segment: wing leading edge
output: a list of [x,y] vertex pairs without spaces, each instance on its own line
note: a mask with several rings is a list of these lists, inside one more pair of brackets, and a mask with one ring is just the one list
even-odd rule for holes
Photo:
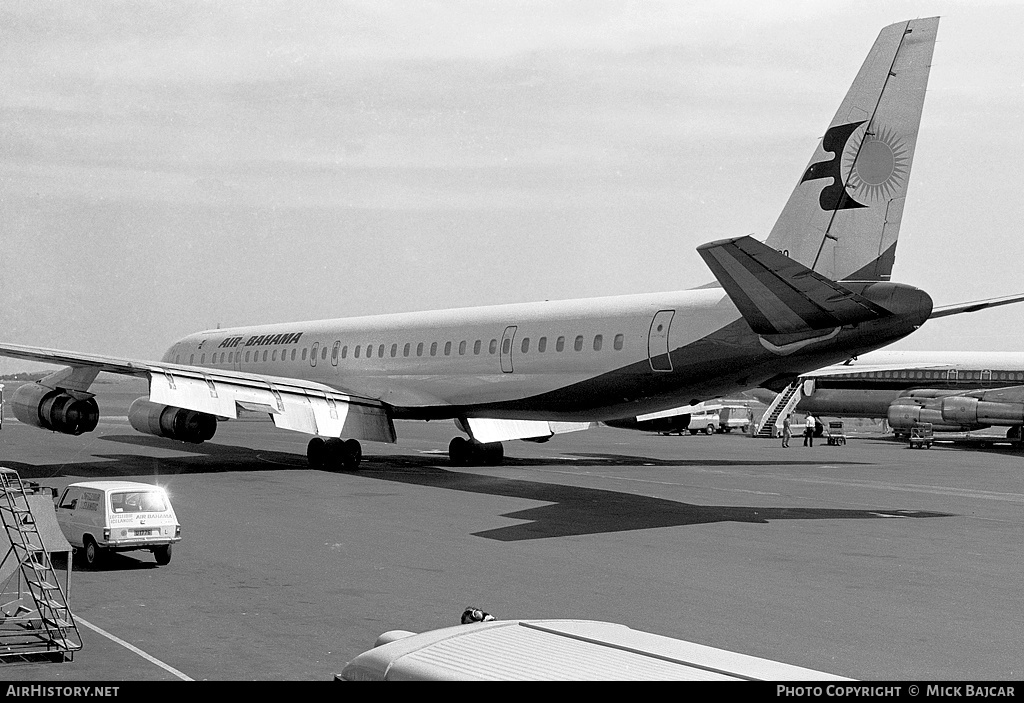
[[0,355],[19,359],[70,366],[42,379],[41,384],[50,388],[86,392],[99,371],[149,379],[151,402],[236,420],[240,411],[267,412],[278,427],[324,437],[342,437],[392,443],[396,441],[394,425],[387,407],[378,400],[344,393],[325,385],[300,379],[218,370],[214,372],[200,367],[149,362],[17,345],[1,344]]

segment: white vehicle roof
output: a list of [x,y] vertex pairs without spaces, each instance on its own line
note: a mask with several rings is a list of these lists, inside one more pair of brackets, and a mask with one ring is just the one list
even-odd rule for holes
[[123,490],[149,490],[156,489],[163,490],[163,487],[152,484],[139,482],[118,480],[102,480],[100,481],[92,481],[71,483],[68,487],[78,487],[87,488],[104,491]]
[[382,634],[384,643],[354,658],[335,679],[346,680],[812,680],[845,680],[831,674],[643,632],[615,623],[575,620],[510,620],[466,624],[423,633],[397,632]]

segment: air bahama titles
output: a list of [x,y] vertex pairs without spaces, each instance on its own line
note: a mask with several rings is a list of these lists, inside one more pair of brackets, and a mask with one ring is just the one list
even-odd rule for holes
[[242,336],[229,337],[225,339],[219,344],[217,348],[232,348],[240,346],[275,345],[284,345],[297,343],[303,334],[301,331],[297,333],[289,333],[270,335],[253,336],[242,342],[245,338]]

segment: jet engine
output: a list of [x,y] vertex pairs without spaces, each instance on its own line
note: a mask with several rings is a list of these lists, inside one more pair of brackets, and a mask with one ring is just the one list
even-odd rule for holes
[[30,383],[19,387],[12,395],[10,405],[15,416],[19,421],[37,427],[71,435],[78,435],[93,431],[98,424],[99,414],[98,406],[93,396],[88,393],[51,388],[38,383]]
[[922,398],[902,397],[894,400],[890,403],[887,413],[888,424],[897,435],[906,435],[918,423],[931,423],[934,430],[945,431],[961,431],[973,429],[980,429],[986,426],[981,424],[960,423],[945,419],[942,409],[943,398]]
[[1019,425],[1024,423],[1024,403],[1018,402],[1008,402],[986,401],[975,397],[959,396],[954,396],[942,399],[941,414],[945,421],[969,424],[1002,425]]
[[131,426],[139,432],[197,444],[213,438],[217,427],[216,416],[196,411],[151,402],[145,397],[140,397],[133,402],[129,409],[128,418]]

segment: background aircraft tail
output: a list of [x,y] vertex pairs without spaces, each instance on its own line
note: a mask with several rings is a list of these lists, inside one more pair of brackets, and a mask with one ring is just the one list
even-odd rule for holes
[[939,19],[938,17],[900,22],[883,28],[765,243],[831,280],[888,280],[893,264]]

